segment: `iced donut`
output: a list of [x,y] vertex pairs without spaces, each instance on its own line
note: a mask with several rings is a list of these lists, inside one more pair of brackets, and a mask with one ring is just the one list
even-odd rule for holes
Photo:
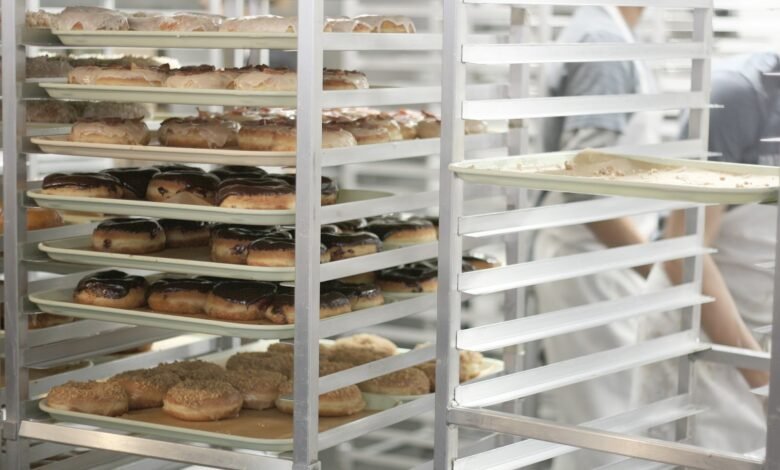
[[382,248],[382,243],[380,239],[372,233],[366,232],[357,232],[355,233],[349,233],[329,234],[325,233],[321,234],[321,241],[326,247],[331,261],[336,261],[354,257],[372,254],[379,252]]
[[158,221],[163,228],[166,236],[166,248],[177,248],[207,246],[210,240],[210,228],[208,224],[204,222],[184,220],[166,219],[162,219]]
[[437,231],[435,226],[429,221],[422,219],[411,219],[405,220],[395,217],[383,217],[371,220],[365,228],[366,231],[376,234],[382,241],[383,247],[388,248],[395,248],[408,246],[418,244],[435,242],[437,239]]
[[151,167],[122,167],[102,170],[101,173],[107,174],[119,180],[123,188],[123,198],[128,199],[144,199],[147,191],[148,185],[152,177],[160,172],[157,168]]
[[164,171],[153,176],[149,183],[146,195],[147,201],[202,205],[214,205],[214,200],[219,180],[216,176],[202,172],[182,171]]
[[124,191],[122,184],[118,179],[108,174],[96,173],[53,173],[44,177],[42,184],[42,191],[44,194],[77,197],[111,198],[115,199],[122,198]]
[[72,127],[69,136],[69,140],[75,142],[103,143],[107,144],[130,145],[147,145],[150,140],[150,133],[148,128],[145,123],[141,121],[117,118],[104,118],[100,119],[79,119]]
[[162,122],[157,134],[160,145],[175,147],[204,148],[220,148],[237,145],[238,124],[230,121],[214,119],[207,119],[190,117],[188,118],[169,118]]
[[[276,324],[291,324],[295,323],[294,289],[289,287],[281,286],[274,297],[273,301],[267,310],[265,315],[267,319]],[[350,300],[344,295],[338,292],[333,291],[329,292],[325,291],[320,294],[320,318],[326,318],[350,312],[352,311]]]
[[[210,255],[212,261],[234,264],[246,264],[248,253],[249,245],[256,240],[267,236],[277,231],[272,228],[252,227],[230,226],[218,226],[212,229],[211,242],[211,251]],[[285,235],[292,239],[289,235]]]
[[90,275],[80,280],[74,291],[73,298],[76,303],[123,309],[132,309],[142,307],[145,303],[145,294],[147,286],[146,280],[140,276],[129,275],[121,271],[115,270],[109,270]]
[[231,321],[254,321],[262,319],[266,310],[271,303],[276,290],[276,285],[268,282],[238,281],[225,281],[215,285],[207,299],[206,306],[206,314],[212,318]]
[[161,225],[155,219],[141,218],[112,218],[101,223],[93,230],[92,239],[92,249],[96,251],[130,254],[140,254],[151,253],[164,250],[166,242],[165,233]]
[[385,300],[380,288],[373,284],[349,284],[339,281],[329,281],[322,284],[322,289],[326,291],[331,291],[338,292],[346,296],[350,301],[352,310],[358,310],[375,307],[384,304]]
[[202,279],[163,278],[151,284],[148,290],[147,303],[151,309],[157,312],[171,313],[189,315],[200,315],[205,314],[207,298],[215,283]]

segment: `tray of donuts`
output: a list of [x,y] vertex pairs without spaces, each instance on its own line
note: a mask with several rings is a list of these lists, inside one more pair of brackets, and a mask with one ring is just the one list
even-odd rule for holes
[[[80,318],[173,329],[191,332],[254,339],[285,339],[294,337],[295,312],[293,287],[272,282],[235,280],[203,276],[193,277],[162,275],[139,276],[116,270],[109,270],[91,274],[79,281],[74,288],[64,288],[31,294],[28,298],[44,312]],[[354,284],[338,281],[328,281],[321,285],[320,315],[322,319],[379,306],[386,302],[380,288],[371,284]]]
[[[295,174],[270,174],[259,168],[247,166],[221,166],[207,173],[196,167],[175,164],[146,167],[113,168],[96,173],[54,173],[45,177],[40,188],[27,193],[39,206],[53,209],[94,214],[132,215],[226,223],[250,223],[266,225],[291,224],[295,222]],[[333,179],[322,177],[321,205],[330,205],[361,201],[389,196],[389,193],[376,191],[340,189]]]

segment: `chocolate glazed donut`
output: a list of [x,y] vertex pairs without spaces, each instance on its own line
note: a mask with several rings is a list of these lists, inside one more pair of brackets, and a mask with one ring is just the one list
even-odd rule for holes
[[122,183],[112,175],[100,173],[52,173],[44,178],[42,184],[42,192],[46,194],[81,197],[114,198],[114,199],[121,198],[124,193]]
[[435,292],[438,286],[437,277],[438,274],[436,265],[429,262],[419,262],[395,268],[392,268],[381,271],[378,276],[377,282],[383,291],[390,292],[421,293]]
[[[336,203],[338,194],[338,186],[335,180],[324,176],[321,179],[321,205],[331,205]],[[268,174],[270,178],[281,180],[286,182],[290,185],[294,187],[296,186],[296,174]]]
[[163,164],[161,165],[154,165],[153,167],[161,171],[159,172],[179,171],[183,171],[201,173],[206,173],[202,168],[179,164],[171,164],[167,165]]
[[384,217],[370,221],[364,230],[376,234],[382,241],[385,248],[409,246],[415,244],[434,242],[437,240],[437,231],[435,226],[429,221],[422,219],[414,219],[404,220],[394,217]]
[[208,297],[206,304],[206,314],[213,318],[232,321],[252,321],[262,319],[266,310],[270,306],[277,289],[275,284],[267,282],[239,281],[226,281],[217,284],[212,290]]
[[113,218],[100,223],[92,233],[92,248],[97,251],[131,254],[140,254],[149,253],[164,250],[166,242],[165,233],[161,225],[156,220],[147,218]]
[[[211,261],[235,264],[246,264],[249,245],[256,240],[275,232],[275,228],[267,228],[240,226],[218,226],[212,230],[211,241]],[[278,237],[285,237],[291,238],[288,233],[286,236],[282,231]]]
[[214,200],[219,180],[216,176],[202,172],[184,171],[168,171],[154,175],[149,183],[146,195],[148,200],[156,202],[168,202],[185,204],[208,205],[214,205]]
[[108,270],[85,277],[76,286],[73,297],[76,303],[126,309],[139,308],[145,304],[145,293],[147,286],[146,280],[140,276],[134,276],[118,270]]
[[328,233],[321,233],[321,241],[327,248],[331,261],[335,261],[360,256],[376,253],[380,251],[382,247],[382,243],[378,236],[368,232],[358,232],[354,233],[338,233],[334,234]]
[[[272,322],[278,324],[295,324],[294,292],[293,288],[286,286],[279,286],[272,303],[265,313],[266,318]],[[323,291],[320,296],[320,318],[325,318],[346,313],[352,311],[350,300],[342,293],[335,291]]]
[[295,207],[295,187],[280,179],[267,177],[260,178],[227,178],[219,186],[216,196],[216,204],[221,207],[263,210],[280,210],[291,209]]
[[216,176],[221,180],[224,180],[232,178],[240,178],[244,177],[253,178],[261,178],[266,176],[267,172],[258,167],[237,165],[228,165],[224,166],[220,166],[208,172]]
[[199,221],[180,220],[170,219],[162,219],[158,221],[165,231],[167,248],[199,247],[208,245],[210,240],[210,228],[208,223]]
[[105,169],[100,172],[117,178],[121,183],[124,190],[123,197],[126,199],[144,199],[146,194],[149,183],[152,177],[161,171],[154,167],[126,167],[122,168]]
[[326,291],[331,291],[338,292],[346,296],[350,301],[353,310],[357,310],[374,307],[384,304],[384,298],[381,290],[377,285],[367,283],[361,284],[348,284],[336,280],[326,282],[322,284],[322,289]]
[[208,296],[214,286],[214,282],[204,279],[190,279],[164,278],[155,282],[149,287],[147,301],[148,305],[152,310],[160,312],[193,315],[204,314]]

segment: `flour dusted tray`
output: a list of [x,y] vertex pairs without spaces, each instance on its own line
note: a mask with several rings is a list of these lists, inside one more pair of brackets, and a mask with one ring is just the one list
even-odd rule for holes
[[[295,210],[258,210],[236,209],[207,206],[176,204],[136,200],[76,197],[43,194],[40,190],[32,190],[27,193],[39,206],[59,210],[119,215],[156,217],[223,223],[269,225],[295,224]],[[390,196],[390,193],[377,191],[343,189],[339,191],[337,204],[362,201]]]
[[449,166],[462,179],[475,183],[520,186],[530,189],[546,190],[588,194],[651,198],[706,203],[739,204],[776,201],[780,185],[780,168],[776,167],[654,157],[620,155],[589,151],[575,155],[547,154],[460,162]]
[[222,263],[210,261],[208,247],[168,249],[155,253],[140,255],[134,255],[100,252],[91,249],[91,235],[43,242],[37,246],[52,259],[70,263],[144,270],[186,274],[196,273],[209,276],[264,281],[292,281],[295,276],[295,267],[274,268]]

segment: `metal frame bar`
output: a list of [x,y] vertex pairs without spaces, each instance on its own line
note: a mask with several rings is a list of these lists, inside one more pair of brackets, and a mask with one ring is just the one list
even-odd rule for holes
[[[773,339],[771,347],[771,369],[768,396],[768,402],[767,440],[765,461],[767,470],[780,470],[780,448],[777,444],[780,440],[780,341],[774,333],[777,329],[773,329]],[[780,281],[780,277],[775,270],[773,325],[780,325]],[[775,258],[775,266],[780,265],[780,250],[776,249]],[[777,226],[777,235],[780,236],[780,215],[778,215]]]

